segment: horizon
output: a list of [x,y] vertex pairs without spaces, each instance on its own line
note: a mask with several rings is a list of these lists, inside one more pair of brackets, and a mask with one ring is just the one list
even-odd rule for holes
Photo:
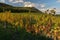
[[0,0],[0,2],[4,3],[15,6],[20,7],[34,7],[42,11],[44,11],[48,9],[51,9],[56,8],[56,13],[59,14],[60,14],[60,0],[44,0],[46,1],[42,0],[35,0],[37,1],[33,0]]

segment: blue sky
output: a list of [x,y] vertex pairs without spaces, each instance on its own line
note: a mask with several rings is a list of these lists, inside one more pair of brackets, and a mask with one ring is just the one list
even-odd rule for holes
[[59,12],[60,12],[60,0],[0,0],[0,2],[1,2],[15,6],[20,6],[29,7],[33,7],[31,6],[35,7],[40,10],[44,11],[48,9],[56,8],[56,11]]

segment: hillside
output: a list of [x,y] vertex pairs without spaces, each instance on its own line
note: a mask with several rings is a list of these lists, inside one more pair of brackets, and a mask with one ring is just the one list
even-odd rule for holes
[[0,12],[11,11],[13,13],[24,13],[26,12],[31,13],[29,12],[38,13],[43,13],[34,7],[15,7],[4,3],[0,3]]
[[9,7],[14,7],[12,6],[4,3],[0,3],[0,7],[8,8]]
[[24,13],[27,12],[25,13],[29,12],[28,13],[30,12],[37,13],[43,13],[34,7],[15,7],[11,9],[11,13],[12,12]]

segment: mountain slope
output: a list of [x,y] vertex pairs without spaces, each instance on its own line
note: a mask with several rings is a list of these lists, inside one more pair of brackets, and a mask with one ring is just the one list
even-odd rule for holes
[[15,7],[4,3],[0,3],[0,12],[9,11],[9,10],[14,13],[20,13],[21,11],[21,13],[25,12],[29,12],[38,13],[43,13],[34,7]]
[[0,7],[12,7],[12,6],[4,3],[0,3]]

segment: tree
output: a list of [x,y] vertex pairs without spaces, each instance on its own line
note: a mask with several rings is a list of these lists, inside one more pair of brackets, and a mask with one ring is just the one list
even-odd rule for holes
[[50,11],[54,16],[56,14],[56,10],[55,12],[56,8],[54,8],[51,10]]

